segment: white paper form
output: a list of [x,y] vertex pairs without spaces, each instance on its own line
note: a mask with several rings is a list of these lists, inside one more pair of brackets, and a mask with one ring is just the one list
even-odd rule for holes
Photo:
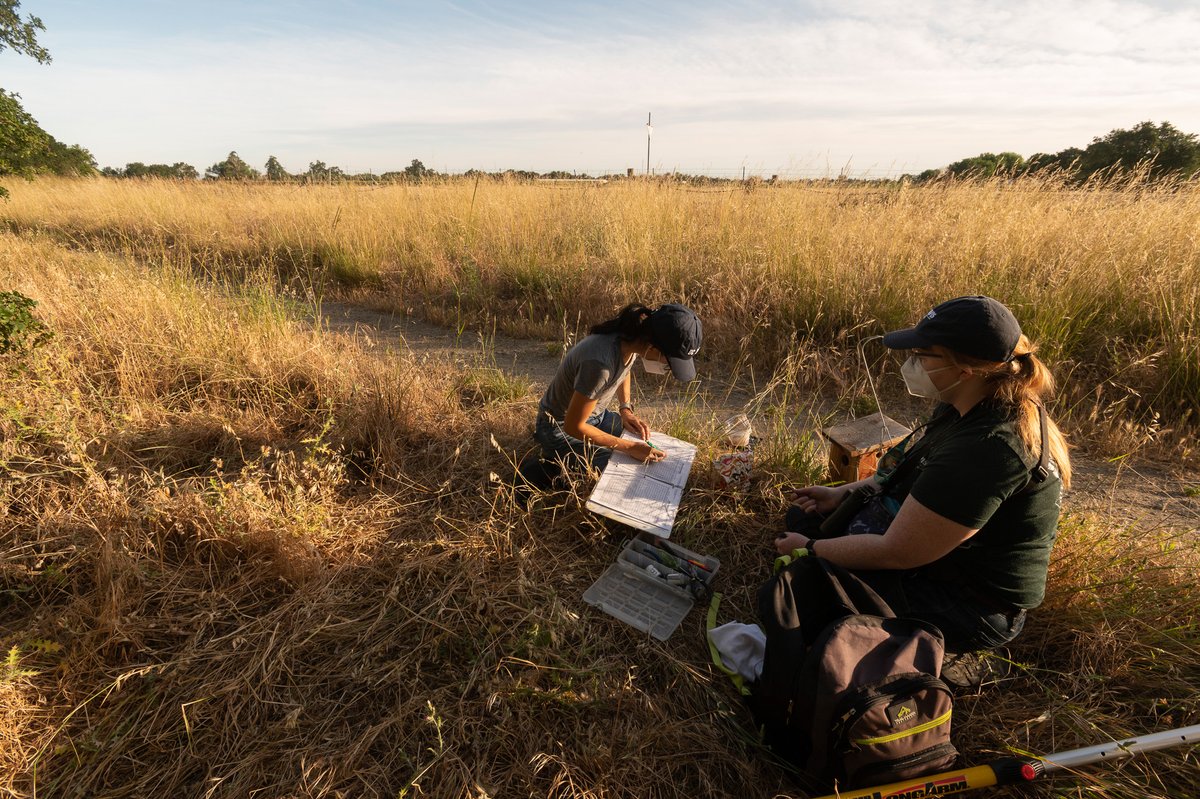
[[[648,439],[667,456],[657,463],[644,464],[621,452],[614,452],[586,504],[587,509],[638,529],[669,538],[696,451],[695,445],[660,433],[652,433]],[[634,441],[643,440],[626,431],[622,437]]]

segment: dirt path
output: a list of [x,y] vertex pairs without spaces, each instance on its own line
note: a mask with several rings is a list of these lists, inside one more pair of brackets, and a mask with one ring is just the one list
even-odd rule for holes
[[[551,379],[561,357],[551,342],[497,336],[485,338],[472,331],[462,333],[395,314],[374,311],[343,303],[326,303],[322,306],[323,322],[333,333],[365,335],[383,346],[406,350],[434,365],[493,366],[530,382],[537,394]],[[1187,495],[1200,487],[1200,475],[1159,464],[1126,458],[1115,462],[1098,459],[1076,452],[1073,461],[1075,472],[1074,486],[1064,499],[1064,508],[1111,519],[1113,524],[1138,530],[1165,529],[1200,531],[1200,496]],[[663,382],[648,392],[649,381],[641,381],[639,400],[648,411],[665,410],[685,402],[720,420],[744,409],[753,392],[707,374],[698,388]],[[812,410],[828,410],[820,402]]]

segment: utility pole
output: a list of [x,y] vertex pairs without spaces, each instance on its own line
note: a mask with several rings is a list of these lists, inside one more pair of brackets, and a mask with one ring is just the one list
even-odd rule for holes
[[648,177],[650,174],[651,133],[653,129],[651,123],[651,113],[648,112],[648,117],[646,125],[647,131],[647,149],[646,172]]

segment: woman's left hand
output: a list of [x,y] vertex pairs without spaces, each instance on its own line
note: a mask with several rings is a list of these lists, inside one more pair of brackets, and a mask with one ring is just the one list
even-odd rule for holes
[[796,532],[787,532],[776,539],[775,544],[775,548],[780,555],[789,555],[798,549],[804,548],[810,539]]
[[624,428],[635,435],[644,440],[648,438],[651,432],[650,427],[646,424],[629,408],[622,409],[620,414]]

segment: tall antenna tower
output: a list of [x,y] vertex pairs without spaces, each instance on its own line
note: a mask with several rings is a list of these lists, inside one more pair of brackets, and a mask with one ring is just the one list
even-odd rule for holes
[[648,111],[648,116],[646,125],[647,133],[647,144],[646,173],[648,177],[650,174],[650,168],[651,136],[653,129],[651,122],[651,115]]

